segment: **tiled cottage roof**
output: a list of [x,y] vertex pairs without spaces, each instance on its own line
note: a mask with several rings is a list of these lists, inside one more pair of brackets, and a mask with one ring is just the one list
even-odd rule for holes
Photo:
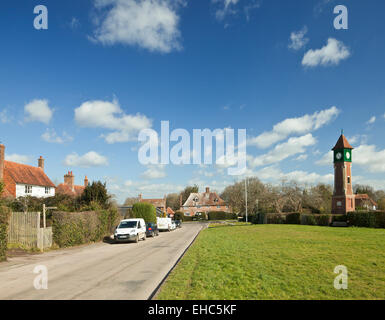
[[56,193],[59,194],[64,194],[72,196],[78,196],[82,194],[85,188],[84,186],[75,185],[73,191],[70,186],[64,183],[60,184],[56,187]]
[[226,205],[224,200],[220,198],[216,192],[205,192],[203,193],[191,193],[190,195],[184,204],[183,207],[204,206],[222,206]]
[[53,183],[44,172],[41,168],[9,161],[4,161],[4,175],[5,189],[4,196],[16,196],[15,184],[22,184],[38,186],[49,187],[56,187]]
[[356,194],[355,197],[356,201],[360,201],[358,202],[365,201],[369,201],[372,205],[377,206],[377,203],[371,198],[370,198],[368,194]]
[[354,149],[349,143],[344,135],[342,134],[337,142],[335,146],[332,150],[343,149]]
[[159,207],[165,208],[165,199],[141,199],[140,202],[150,203],[151,204],[156,207],[157,207],[161,208]]

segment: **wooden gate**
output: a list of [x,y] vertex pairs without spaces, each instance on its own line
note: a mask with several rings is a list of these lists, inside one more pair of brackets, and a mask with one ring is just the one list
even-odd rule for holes
[[23,248],[37,248],[41,250],[48,248],[52,246],[52,228],[40,228],[40,212],[13,212],[11,216],[9,227],[8,238],[8,244],[22,247]]

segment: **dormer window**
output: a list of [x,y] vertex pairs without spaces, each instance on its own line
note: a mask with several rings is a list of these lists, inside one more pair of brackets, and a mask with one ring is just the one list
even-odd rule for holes
[[194,202],[198,202],[199,200],[196,196],[193,200]]

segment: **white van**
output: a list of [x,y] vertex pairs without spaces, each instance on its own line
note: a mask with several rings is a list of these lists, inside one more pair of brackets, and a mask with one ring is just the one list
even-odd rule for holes
[[116,242],[131,241],[139,242],[140,239],[146,240],[146,225],[144,219],[139,218],[137,219],[128,219],[122,220],[118,226],[117,227],[114,234],[114,238]]
[[172,223],[171,218],[163,218],[157,217],[157,225],[159,230],[166,231],[171,231],[172,227],[171,225]]

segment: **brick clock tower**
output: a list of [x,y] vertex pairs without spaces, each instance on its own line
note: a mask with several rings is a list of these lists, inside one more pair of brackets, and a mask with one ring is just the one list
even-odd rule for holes
[[346,138],[342,133],[333,150],[334,168],[334,191],[332,199],[332,214],[347,214],[348,212],[355,211],[355,196],[353,192],[352,183],[352,172],[351,168],[352,164],[352,153],[353,147],[349,143]]

